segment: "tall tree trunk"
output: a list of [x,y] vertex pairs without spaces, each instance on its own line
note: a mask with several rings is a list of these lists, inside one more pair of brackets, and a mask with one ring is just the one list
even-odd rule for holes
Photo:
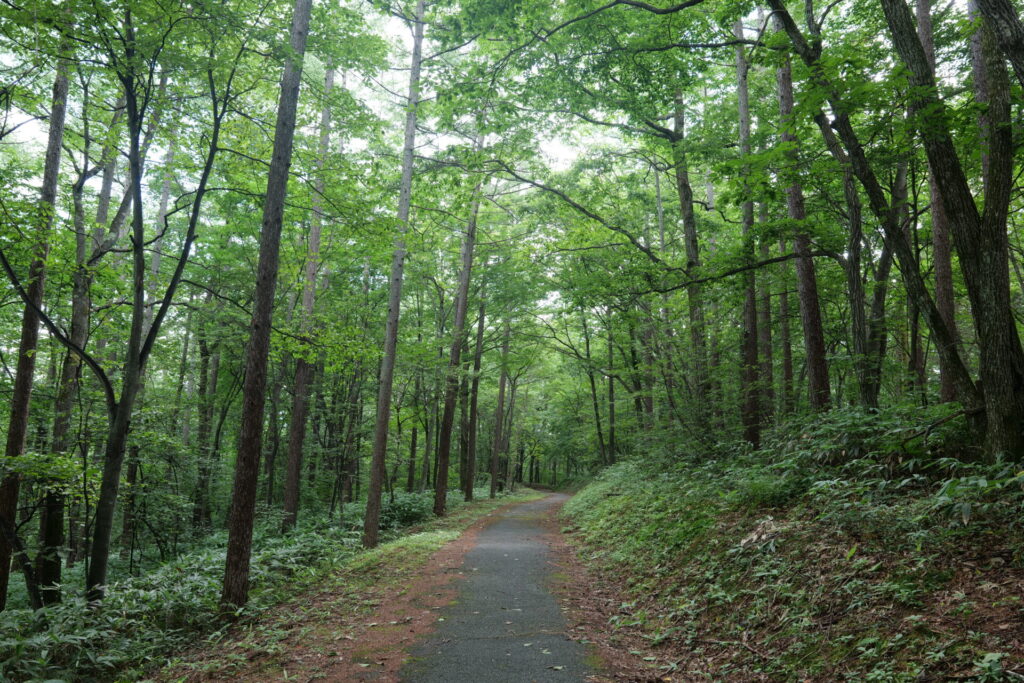
[[[45,285],[46,261],[50,246],[49,239],[54,220],[68,95],[68,64],[63,48],[52,90],[48,137],[42,183],[34,229],[36,242],[28,273],[27,293],[29,300],[23,311],[14,383],[10,404],[10,414],[4,458],[16,458],[23,454],[27,434],[40,320],[37,312],[43,304]],[[0,611],[6,606],[7,592],[12,556],[19,542],[12,542],[15,534],[20,482],[18,474],[7,474],[0,483],[0,525],[4,526],[0,538]],[[30,601],[36,609],[42,603],[30,563],[25,558],[21,563],[30,591]]]
[[506,387],[508,379],[507,364],[510,341],[510,323],[505,321],[500,363],[500,373],[494,429],[490,461],[490,498],[495,498],[498,489],[499,461],[502,445],[502,434],[504,418],[504,407]]
[[[929,171],[929,187],[934,274],[935,284],[935,302],[939,312],[953,336],[958,337],[956,325],[951,250],[948,221],[943,206],[941,196],[934,172]],[[931,11],[931,0],[917,0],[916,7],[918,28],[922,44],[931,69],[935,70],[936,62]],[[940,401],[945,402],[955,401],[957,397],[952,375],[943,357],[940,356]]]
[[[761,388],[762,425],[768,426],[772,423],[774,416],[775,393],[774,388],[774,372],[771,303],[771,293],[769,279],[765,273],[759,281],[758,304],[758,332],[759,368]],[[763,239],[760,244],[760,255],[763,261],[771,257],[769,243]],[[761,203],[760,223],[768,222],[767,204]]]
[[198,471],[192,518],[193,529],[208,529],[211,525],[210,494],[210,482],[214,461],[212,438],[213,421],[219,371],[219,353],[214,355],[201,324],[196,335],[200,355],[198,392],[200,401],[197,435]]
[[[444,406],[439,435],[439,449],[437,455],[438,474],[435,481],[434,515],[440,516],[445,515],[448,484],[448,474],[452,432],[459,386],[459,370],[461,366],[461,354],[464,341],[465,323],[477,226],[477,221],[482,183],[478,183],[475,189],[461,251],[461,268],[455,302],[455,313],[449,362],[445,378]],[[482,147],[482,136],[478,136],[476,146],[478,152]]]
[[862,274],[863,232],[862,207],[852,171],[847,164],[843,169],[843,183],[848,225],[847,256],[844,265],[847,283],[847,290],[851,321],[850,328],[854,371],[857,377],[859,401],[862,408],[871,409],[877,407],[877,394],[870,391],[869,369],[870,365],[868,342],[868,327],[866,305],[866,296]]
[[275,289],[277,280],[281,232],[296,120],[296,113],[311,11],[312,0],[295,0],[290,32],[290,52],[286,60],[282,79],[272,155],[264,204],[259,257],[249,345],[247,350],[242,412],[233,491],[228,524],[228,544],[221,602],[227,606],[243,606],[248,600],[250,556],[263,423],[268,358]]
[[[128,152],[132,211],[131,230],[132,277],[131,316],[121,375],[121,394],[116,398],[112,384],[95,359],[83,352],[86,363],[92,368],[103,385],[109,418],[99,495],[96,504],[90,563],[86,579],[87,594],[90,600],[101,600],[106,582],[113,523],[125,450],[136,400],[140,394],[145,368],[182,277],[195,238],[202,205],[219,145],[219,134],[227,107],[214,107],[204,163],[196,188],[193,192],[187,227],[181,244],[176,266],[155,314],[147,316],[147,271],[145,257],[146,246],[142,184],[145,152],[159,120],[158,113],[151,117],[145,140],[142,139],[142,126],[152,93],[139,83],[151,82],[152,73],[140,74],[135,70],[140,67],[152,68],[153,64],[144,59],[136,59],[135,29],[131,12],[126,11],[123,19],[124,41],[128,49],[128,59],[119,64],[116,75],[123,89],[129,136]],[[67,345],[66,340],[52,323],[48,323],[51,333]],[[166,80],[162,77],[157,101],[161,99]]]
[[[73,188],[74,208],[73,217],[76,234],[76,266],[72,278],[72,304],[69,339],[77,348],[84,348],[88,335],[91,276],[85,262],[88,256],[88,232],[86,228],[83,200],[83,190],[87,177],[83,172]],[[60,550],[64,542],[63,521],[65,497],[60,491],[54,490],[46,492],[41,530],[41,547],[37,562],[38,579],[44,603],[51,604],[60,600],[61,567]],[[63,360],[54,407],[54,418],[51,447],[54,453],[67,453],[72,447],[70,435],[74,401],[78,394],[82,361],[78,354],[67,351]]]
[[[796,263],[798,290],[798,299],[802,324],[806,359],[810,405],[816,411],[826,410],[830,407],[831,392],[814,262],[810,255],[810,240],[804,231],[799,228],[794,240],[795,252],[800,255]],[[778,69],[777,80],[783,143],[792,146],[787,154],[793,164],[797,163],[796,138],[793,119],[794,98],[790,64],[788,60]],[[795,176],[786,189],[788,217],[793,221],[801,222],[807,219],[802,186]]]
[[464,336],[461,375],[458,398],[459,418],[459,491],[464,492],[467,486],[466,482],[469,470],[468,432],[469,424],[469,384],[472,365],[468,344],[468,338]]
[[362,542],[365,547],[376,547],[379,537],[380,499],[385,469],[392,388],[396,354],[404,263],[406,253],[405,234],[408,229],[411,202],[412,180],[424,26],[425,0],[417,0],[413,28],[413,44],[410,68],[398,209],[397,214],[399,228],[392,260],[389,287],[388,310],[386,322],[383,355],[380,371],[375,426]]
[[[741,420],[743,427],[743,438],[755,449],[760,447],[761,419],[758,348],[758,323],[755,276],[753,269],[744,275],[744,297],[741,354]],[[748,79],[749,65],[742,45],[737,45],[736,56],[740,156],[745,162],[751,156],[750,134],[751,122],[750,117]],[[746,165],[743,170],[742,232],[748,256],[753,257],[752,235],[754,220],[754,207],[749,180],[750,169]],[[742,21],[736,21],[735,36],[742,41],[744,32]]]
[[271,386],[269,401],[271,409],[270,414],[266,422],[266,429],[270,442],[269,447],[265,447],[263,467],[265,482],[265,498],[268,508],[274,504],[276,490],[276,480],[278,467],[277,458],[281,449],[281,432],[279,419],[284,378],[288,372],[288,365],[287,358],[283,358],[278,365],[276,377]]
[[595,427],[599,450],[599,458],[602,465],[609,465],[603,432],[600,408],[594,368],[594,361],[591,351],[591,338],[584,309],[580,307],[580,315],[584,340],[584,360],[586,365],[585,369],[587,374],[590,389],[591,401],[595,422]]
[[467,503],[473,500],[476,475],[477,453],[476,454],[478,415],[478,399],[483,350],[486,300],[481,290],[478,314],[475,348],[473,358],[473,367],[470,391],[470,404],[467,445],[469,465],[464,492],[464,498]]
[[[1009,81],[1004,62],[987,30],[983,38],[984,61],[989,93],[982,135],[987,141],[988,158],[984,175],[984,210],[979,212],[950,134],[946,109],[937,94],[934,75],[918,37],[912,15],[902,0],[881,0],[897,54],[909,72],[912,112],[927,112],[927,120],[922,127],[922,137],[932,173],[936,178],[959,258],[972,309],[980,352],[980,375],[985,408],[986,449],[991,458],[1003,452],[1018,458],[1024,451],[1024,357],[1011,305],[1006,224],[1013,183],[1013,148],[1010,121]],[[936,341],[939,345],[956,343],[953,339]]]
[[406,491],[412,494],[415,490],[416,472],[415,474],[416,460],[416,453],[418,437],[418,426],[416,422],[417,417],[422,409],[422,383],[420,373],[417,371],[414,381],[414,414],[408,463]]
[[[824,92],[835,115],[831,121],[820,111],[813,117],[830,152],[842,166],[849,163],[865,191],[872,212],[883,228],[887,246],[899,261],[904,282],[909,296],[914,298],[925,315],[939,354],[944,356],[953,375],[958,395],[967,409],[975,428],[981,430],[978,418],[983,403],[987,401],[973,381],[956,348],[955,340],[940,315],[916,265],[915,255],[895,217],[894,207],[890,204],[852,124],[848,107],[820,65],[820,53],[808,43],[781,0],[768,0],[769,5],[787,33],[796,52],[810,69],[812,83]],[[965,182],[961,184],[956,178],[963,176],[947,134],[936,143],[936,126],[929,125],[929,159],[943,192],[944,202],[959,249],[959,230],[964,224],[953,220],[952,208],[961,209],[965,191],[968,202],[972,203]],[[928,102],[917,102],[918,107],[941,112],[943,107],[934,99],[934,81],[930,78],[923,79],[919,73],[915,77],[924,87],[914,87],[911,92],[916,100],[925,95]],[[905,42],[916,43],[916,31],[907,6],[902,6],[902,22],[899,32]],[[882,0],[886,13],[895,8],[898,15],[900,3]],[[948,197],[947,184],[957,200],[953,201]],[[908,29],[913,41],[906,41]],[[968,216],[958,215],[962,222]]]
[[[607,343],[608,349],[607,392],[608,414],[609,428],[608,437],[607,460],[608,464],[614,464],[617,455],[616,434],[615,393],[614,362],[614,355],[613,334],[611,322],[611,313],[609,309],[607,330],[608,338]],[[666,386],[666,391],[671,392],[671,387]]]
[[[673,128],[672,153],[677,192],[679,197],[686,255],[686,273],[689,280],[697,280],[701,262],[696,220],[693,208],[693,193],[689,178],[689,171],[684,147],[685,131],[682,91],[677,89],[675,96],[675,110],[673,118]],[[695,399],[701,412],[708,401],[708,364],[702,285],[694,283],[687,286],[690,339],[693,356],[693,382]]]
[[[782,392],[781,411],[787,415],[792,413],[795,408],[794,374],[789,296],[789,285],[788,266],[784,265],[787,275],[785,279],[786,283],[779,296],[779,309],[780,343],[782,355]],[[784,254],[789,252],[786,243],[783,239],[780,243],[780,251]]]
[[[312,367],[305,357],[296,358],[296,365],[293,386],[294,393],[289,428],[287,470],[284,494],[284,513],[282,524],[285,532],[295,527],[298,512],[300,489],[300,479]],[[303,335],[308,335],[313,324],[314,298],[316,288],[323,217],[321,197],[325,188],[324,167],[329,150],[331,122],[331,108],[326,101],[321,113],[316,185],[313,192],[311,225],[308,238],[302,298],[301,327]],[[331,95],[334,81],[334,68],[328,67],[325,78],[324,93],[325,100]]]

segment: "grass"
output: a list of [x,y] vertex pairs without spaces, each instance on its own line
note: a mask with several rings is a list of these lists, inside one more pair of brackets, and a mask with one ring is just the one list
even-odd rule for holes
[[[665,670],[684,674],[684,680],[729,680],[910,681],[958,676],[981,680],[1020,680],[1024,657],[1018,646],[1024,636],[1024,534],[1020,498],[1008,488],[976,489],[970,497],[948,499],[949,479],[926,476],[901,486],[908,476],[897,468],[885,476],[867,476],[878,450],[838,464],[819,452],[816,457],[779,457],[779,451],[753,453],[724,449],[718,456],[653,462],[627,461],[607,470],[566,504],[563,513],[582,556],[592,566],[621,579],[627,596],[612,626],[639,629],[664,653]],[[965,521],[959,510],[970,504],[975,513]],[[994,466],[987,480],[1001,482]]]
[[[543,495],[530,490],[522,490],[492,500],[485,497],[453,509],[448,516],[433,519],[409,530],[407,534],[372,549],[358,552],[323,574],[299,591],[290,591],[275,608],[214,633],[187,652],[171,658],[152,681],[182,681],[198,671],[219,679],[253,672],[253,666],[278,667],[277,655],[291,655],[294,643],[327,655],[338,639],[351,639],[355,622],[365,621],[380,605],[381,597],[407,584],[437,550],[459,537],[466,528],[481,518],[508,504],[536,499]],[[374,658],[373,646],[352,652],[352,659],[370,664]],[[399,624],[373,624],[375,629],[398,629]],[[339,629],[338,615],[343,615],[350,626]]]
[[[69,593],[62,603],[36,612],[26,609],[8,609],[0,613],[0,680],[134,681],[165,664],[172,655],[205,637],[214,642],[238,630],[259,634],[255,641],[272,650],[287,636],[281,627],[263,624],[259,616],[281,602],[335,581],[344,573],[351,582],[374,581],[375,569],[385,561],[415,562],[449,540],[473,520],[499,506],[531,494],[526,493],[468,504],[453,496],[449,501],[450,515],[439,519],[431,518],[429,494],[400,494],[393,505],[386,501],[385,511],[390,514],[385,544],[369,553],[359,547],[361,520],[347,517],[344,524],[308,516],[292,534],[280,535],[279,521],[273,518],[261,521],[254,536],[249,604],[234,616],[234,626],[226,622],[219,605],[225,536],[222,532],[209,538],[205,545],[141,575],[112,583],[101,606],[91,608],[84,599]],[[246,657],[243,651],[224,653],[224,661]],[[306,610],[310,607],[297,603],[297,609]]]

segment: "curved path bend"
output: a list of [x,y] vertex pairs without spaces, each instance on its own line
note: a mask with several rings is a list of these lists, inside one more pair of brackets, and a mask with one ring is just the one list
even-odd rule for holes
[[465,579],[459,582],[457,599],[439,612],[440,617],[434,630],[408,651],[411,657],[400,673],[400,680],[406,683],[535,683],[584,681],[588,673],[583,645],[566,637],[567,627],[557,599],[552,592],[555,570],[548,540],[551,532],[543,522],[568,496],[554,494],[539,500],[521,504],[505,511],[482,531],[466,555],[462,569]]

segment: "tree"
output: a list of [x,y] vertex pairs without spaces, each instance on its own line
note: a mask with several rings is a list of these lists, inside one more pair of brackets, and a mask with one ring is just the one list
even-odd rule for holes
[[406,254],[405,234],[408,229],[411,204],[413,169],[424,30],[425,0],[417,0],[415,14],[411,21],[413,25],[413,44],[411,57],[397,217],[398,227],[392,259],[388,298],[388,311],[382,361],[379,372],[377,407],[366,511],[364,519],[363,546],[376,547],[379,537],[380,497],[384,478],[394,369],[396,360],[404,262]]
[[262,433],[267,367],[275,290],[278,273],[280,240],[294,136],[301,78],[311,14],[312,0],[296,0],[293,8],[290,35],[291,52],[285,62],[275,128],[273,154],[267,179],[251,329],[246,358],[242,416],[229,523],[229,536],[221,601],[225,606],[238,607],[247,603],[253,520]]
[[[40,320],[39,315],[44,298],[47,256],[50,248],[50,233],[54,220],[68,96],[68,48],[66,38],[57,56],[57,71],[52,89],[48,136],[42,181],[33,229],[35,243],[33,256],[28,272],[27,290],[18,285],[26,304],[22,316],[14,387],[10,404],[10,413],[4,457],[9,461],[22,455],[24,451],[38,342]],[[15,516],[18,502],[20,485],[19,474],[5,473],[0,484],[0,608],[5,607],[12,554],[23,570],[33,607],[39,608],[43,602],[30,562],[16,533]],[[11,278],[16,279],[5,257],[4,266]],[[53,600],[51,591],[46,591],[47,603]]]

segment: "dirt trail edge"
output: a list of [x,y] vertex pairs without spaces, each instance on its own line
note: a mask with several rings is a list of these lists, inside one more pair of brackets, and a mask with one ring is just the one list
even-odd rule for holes
[[507,510],[478,534],[475,545],[466,555],[461,571],[466,577],[457,584],[458,598],[441,611],[434,631],[410,649],[411,659],[400,671],[399,680],[408,683],[516,683],[585,680],[589,672],[584,645],[567,637],[567,624],[551,586],[556,577],[551,542],[552,531],[545,522],[568,496],[555,494],[536,501],[520,504]]

